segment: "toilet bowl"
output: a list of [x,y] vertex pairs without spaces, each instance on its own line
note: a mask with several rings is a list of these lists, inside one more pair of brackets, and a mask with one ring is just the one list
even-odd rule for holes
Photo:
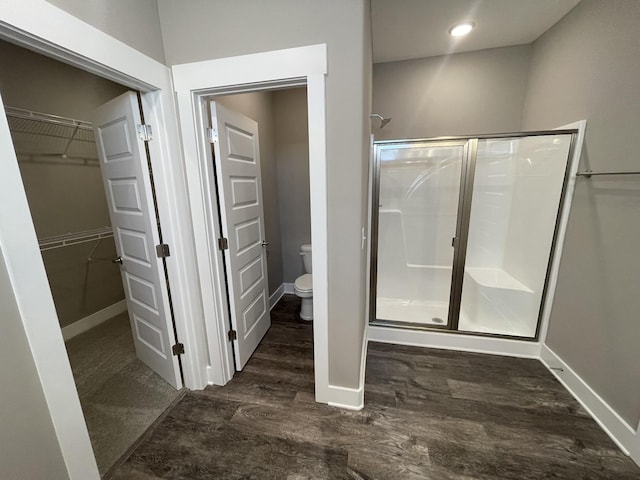
[[294,287],[294,291],[297,296],[301,298],[302,304],[300,314],[300,318],[306,321],[309,321],[313,320],[313,309],[312,266],[311,268],[312,262],[311,244],[303,244],[300,253],[303,259],[304,268],[306,273],[300,276],[295,280]]
[[304,274],[296,279],[294,286],[294,290],[296,295],[301,298],[302,302],[300,314],[300,318],[307,321],[313,320],[313,305],[312,274]]

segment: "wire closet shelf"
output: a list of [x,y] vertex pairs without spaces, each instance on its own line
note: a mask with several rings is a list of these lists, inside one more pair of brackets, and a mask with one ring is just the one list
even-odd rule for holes
[[53,163],[58,162],[91,165],[98,165],[93,127],[90,122],[12,107],[5,107],[5,111],[16,149],[16,153],[20,161],[28,161],[40,163]]
[[88,242],[98,241],[107,238],[112,238],[114,235],[111,227],[102,227],[99,228],[76,232],[42,238],[38,240],[39,246],[41,251],[45,251]]
[[[12,136],[16,153],[20,161],[30,161],[38,163],[53,163],[91,165],[99,165],[97,156],[93,126],[90,122],[13,107],[6,106],[5,111]],[[51,236],[38,239],[41,252],[83,243],[99,241],[114,236],[112,228],[107,226],[97,228]]]

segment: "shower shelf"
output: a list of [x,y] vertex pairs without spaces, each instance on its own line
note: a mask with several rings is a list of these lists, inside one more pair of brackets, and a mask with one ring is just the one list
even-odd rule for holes
[[113,231],[111,227],[103,227],[99,228],[78,232],[69,233],[61,235],[46,237],[38,240],[39,246],[41,251],[45,251],[83,243],[101,240],[106,238],[110,238],[114,236]]
[[533,293],[532,290],[503,270],[496,268],[465,267],[465,270],[469,275],[477,284],[485,287],[510,290],[523,291],[521,292]]

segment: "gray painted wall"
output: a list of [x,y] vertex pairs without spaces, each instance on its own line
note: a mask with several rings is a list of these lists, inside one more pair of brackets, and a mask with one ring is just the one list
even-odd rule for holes
[[0,85],[5,105],[48,113],[53,113],[61,116],[88,121],[94,108],[128,90],[122,86],[31,51],[0,40]]
[[[567,232],[547,340],[549,346],[564,360],[635,429],[640,418],[640,370],[638,363],[640,297],[637,292],[640,281],[640,221],[640,186],[638,177],[612,177],[578,178]],[[635,0],[583,0],[576,8],[533,44],[531,71],[523,118],[523,128],[530,129],[554,127],[587,118],[586,153],[580,165],[595,170],[638,170],[637,134],[640,116],[638,89],[640,82],[640,44],[637,21],[640,16],[640,3]]]
[[[372,153],[371,142],[372,132],[370,115],[372,111],[373,81],[373,42],[371,26],[371,2],[367,1],[365,5],[365,17],[369,20],[365,21],[363,34],[364,50],[361,61],[361,65],[363,80],[362,96],[364,120],[361,126],[360,135],[361,147],[365,156],[365,161],[361,164],[360,179],[360,187],[366,196],[365,200],[361,205],[360,216],[365,219],[360,234],[365,256],[364,260],[360,266],[360,301],[363,305],[363,317],[366,325],[369,320],[369,291],[370,277],[369,262],[370,252],[368,246],[369,241],[368,237],[370,229],[370,216],[369,212],[371,193],[369,189],[371,157]],[[366,350],[367,349],[366,327],[362,329],[359,341],[362,345],[361,360],[362,369],[366,370]],[[364,388],[365,371],[361,371],[362,387]]]
[[[353,61],[366,56],[365,2],[299,2],[281,0],[276,7],[252,2],[230,2],[193,0],[188,3],[159,0],[168,64],[323,42],[329,44],[328,109],[330,215],[329,238],[330,257],[331,381],[336,384],[355,387],[359,352],[354,350],[354,339],[361,336],[362,300],[363,286],[358,274],[363,265],[359,242],[359,228],[364,224],[362,179],[364,148],[350,137],[364,131],[362,114],[367,108],[363,89],[368,72]],[[638,190],[634,179],[608,178],[579,182],[570,222],[549,334],[549,344],[633,426],[638,421],[639,380],[633,347],[638,345],[638,331],[630,322],[639,306],[633,287],[638,284],[639,260],[636,249],[640,235],[633,214],[638,211]],[[635,0],[585,1],[534,44],[530,81],[522,123],[522,129],[545,128],[584,118],[589,120],[585,165],[594,168],[635,168],[634,134],[638,116],[635,87],[638,82],[638,43],[635,22],[640,5]],[[148,13],[154,6],[152,0],[134,4],[126,0],[115,3],[98,0],[50,0],[57,5],[158,59],[162,57],[155,20]],[[439,122],[424,130],[417,114],[402,127],[407,135],[382,131],[389,136],[426,136],[477,131],[474,125],[445,125]],[[383,103],[376,102],[375,109],[395,118],[390,126],[406,123]],[[486,131],[511,130],[512,126],[490,125],[482,118]],[[233,35],[240,24],[254,35]],[[212,42],[202,42],[202,32],[211,32]],[[287,11],[285,28],[280,12]],[[376,77],[386,66],[376,67]],[[491,112],[497,102],[488,105]]]
[[0,318],[2,318],[2,333],[0,337],[0,350],[5,361],[0,362],[0,384],[3,385],[0,413],[0,472],[0,478],[9,480],[45,478],[58,479],[69,479],[44,394],[22,322],[3,255],[0,249]]
[[377,140],[412,138],[519,131],[526,87],[531,46],[519,46],[484,50],[466,53],[404,61],[375,64],[373,68],[373,111],[387,117],[393,117],[393,121],[380,130],[380,120],[372,119],[372,129]]
[[166,60],[169,65],[320,43],[326,43],[328,50],[328,73],[326,81],[327,113],[328,198],[329,348],[329,375],[331,384],[346,387],[357,388],[360,380],[361,346],[365,323],[364,283],[362,276],[366,254],[361,246],[361,229],[367,221],[363,213],[367,201],[366,180],[362,178],[363,166],[369,160],[362,133],[368,128],[368,106],[364,100],[367,69],[363,67],[366,43],[370,41],[366,34],[368,21],[368,0],[329,0],[321,2],[291,0],[255,1],[192,0],[187,2],[158,0]]
[[[66,140],[52,142],[49,136],[13,134],[20,168],[36,232],[39,238],[111,225],[110,221],[99,166],[83,166],[60,160],[38,163],[27,162],[24,154],[49,148],[57,152],[64,147]],[[126,88],[25,49],[0,41],[0,87],[5,105],[82,120],[90,120],[94,108],[123,93]],[[96,244],[88,243],[45,252],[43,258],[61,326],[65,326],[112,304],[124,299],[119,267],[106,260],[116,257],[113,239],[104,239],[92,255],[94,261],[87,263],[88,258]],[[18,64],[21,68],[10,68]]]
[[267,250],[267,260],[269,293],[272,294],[283,283],[283,274],[281,230],[280,225],[281,219],[275,147],[275,128],[273,118],[273,93],[265,91],[216,97],[216,101],[258,122],[262,184],[265,221],[265,231],[266,239],[269,243]]
[[278,183],[278,192],[280,199],[280,224],[282,240],[282,265],[284,282],[291,283],[295,282],[296,278],[304,273],[302,259],[299,253],[301,244],[311,243],[311,233],[309,165],[308,123],[306,88],[298,88],[274,92],[274,119],[276,138],[276,148]]
[[164,53],[158,15],[157,1],[151,0],[46,0],[50,3],[66,11],[76,17],[164,64]]

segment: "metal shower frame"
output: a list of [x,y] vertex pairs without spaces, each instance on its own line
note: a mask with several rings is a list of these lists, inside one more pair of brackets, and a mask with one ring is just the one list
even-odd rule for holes
[[[436,331],[456,334],[513,339],[536,342],[539,338],[542,315],[546,301],[549,282],[554,256],[558,254],[556,247],[561,220],[561,215],[566,199],[566,194],[570,173],[570,166],[576,145],[578,129],[560,129],[475,135],[377,141],[374,144],[372,176],[371,223],[369,324],[375,326],[419,330]],[[464,270],[466,259],[468,236],[478,144],[479,140],[518,138],[519,137],[571,135],[561,194],[555,221],[553,237],[545,275],[545,279],[539,308],[535,334],[532,338],[512,335],[483,332],[458,331]],[[446,325],[430,325],[399,321],[376,319],[377,295],[377,271],[380,183],[380,152],[384,147],[393,146],[463,146],[463,152],[460,185],[453,258],[448,317]]]

